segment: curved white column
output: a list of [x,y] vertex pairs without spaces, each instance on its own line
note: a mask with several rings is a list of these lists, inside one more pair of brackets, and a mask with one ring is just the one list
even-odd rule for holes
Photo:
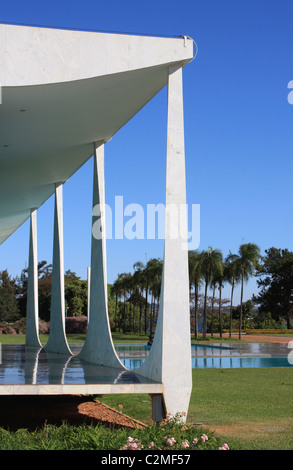
[[[191,348],[189,303],[188,246],[187,241],[187,211],[182,210],[179,218],[180,210],[186,206],[185,158],[184,139],[183,104],[182,81],[182,67],[174,66],[169,69],[168,93],[167,167],[166,172],[166,208],[164,261],[159,312],[157,325],[153,344],[149,355],[137,372],[149,378],[163,383],[164,394],[163,394],[166,413],[174,415],[177,411],[187,413],[189,405],[192,383]],[[168,208],[172,207],[178,215],[177,222],[169,216]]]
[[26,345],[40,347],[42,346],[39,339],[39,320],[38,315],[39,311],[38,306],[38,272],[37,249],[37,210],[32,208],[30,219],[30,232],[29,255],[28,277],[27,300],[26,332]]
[[55,186],[55,202],[54,225],[53,261],[52,284],[51,300],[50,329],[49,338],[45,349],[49,352],[53,352],[63,354],[72,354],[68,345],[65,332],[65,304],[64,281],[64,264],[63,241],[63,199],[62,195],[63,191],[63,187],[62,183],[57,183]]
[[93,196],[93,215],[91,257],[90,282],[90,295],[89,318],[87,333],[84,345],[78,357],[87,362],[94,363],[100,365],[112,367],[125,368],[119,359],[114,347],[111,334],[108,315],[107,294],[106,253],[105,200],[104,163],[104,145],[99,142],[95,144],[94,167]]

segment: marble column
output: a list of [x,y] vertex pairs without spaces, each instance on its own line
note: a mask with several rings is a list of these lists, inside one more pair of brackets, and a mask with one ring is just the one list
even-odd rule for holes
[[188,249],[187,238],[187,218],[186,195],[183,105],[182,70],[181,66],[171,66],[169,70],[168,87],[167,157],[166,170],[166,206],[164,259],[159,312],[155,335],[150,354],[137,372],[142,375],[163,383],[164,387],[163,402],[164,413],[174,415],[178,412],[186,414],[188,410],[192,385],[191,347],[189,299]]
[[84,345],[78,357],[84,361],[104,366],[121,368],[125,369],[118,357],[113,344],[109,322],[107,296],[106,248],[105,202],[104,152],[104,144],[99,142],[95,144],[94,165],[93,192],[92,242],[91,249],[90,292],[89,319],[87,333]]
[[50,330],[48,342],[45,348],[48,352],[51,352],[63,354],[72,354],[68,345],[65,330],[65,302],[64,279],[64,266],[63,231],[63,183],[56,183],[55,188],[55,201],[54,224],[53,260],[52,283],[50,322]]
[[39,338],[39,320],[38,297],[38,271],[37,248],[37,210],[32,208],[30,219],[30,231],[29,254],[28,277],[27,300],[26,332],[26,338],[25,345],[31,346],[42,347]]

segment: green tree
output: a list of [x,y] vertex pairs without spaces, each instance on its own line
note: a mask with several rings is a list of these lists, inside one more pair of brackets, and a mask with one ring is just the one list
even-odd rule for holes
[[239,256],[236,254],[232,254],[230,251],[225,260],[225,271],[224,275],[226,280],[230,283],[231,287],[230,308],[230,312],[229,333],[229,337],[233,336],[232,335],[232,321],[233,313],[232,315],[233,305],[233,299],[234,289],[236,285],[240,282],[241,276],[241,268],[239,260]]
[[138,306],[139,310],[139,334],[141,334],[142,330],[142,323],[143,307],[145,304],[145,299],[143,296],[144,291],[145,287],[144,271],[144,266],[142,262],[136,262],[133,266],[134,270],[133,279],[134,288],[133,301],[135,306]]
[[20,318],[18,303],[16,299],[16,280],[12,279],[9,275],[7,270],[2,270],[4,271],[0,271],[0,321],[4,321],[11,322],[16,320]]
[[218,288],[219,294],[218,305],[218,309],[219,329],[220,337],[222,337],[222,290],[224,286],[225,276],[224,269],[225,271],[225,265],[222,260],[218,264],[213,274],[212,283]]
[[261,258],[260,252],[260,248],[255,244],[251,243],[242,244],[239,249],[239,260],[241,275],[241,296],[240,307],[239,330],[239,339],[241,339],[242,322],[243,310],[243,300],[244,282],[248,280],[255,272],[255,270],[259,265]]
[[87,281],[72,278],[70,275],[65,282],[65,292],[66,312],[66,316],[71,317],[75,317],[84,315],[85,317],[87,314]]
[[280,249],[273,247],[266,250],[262,265],[258,269],[258,276],[257,285],[261,289],[258,295],[253,297],[254,302],[258,304],[260,314],[270,313],[273,319],[277,322],[284,320],[287,322],[287,329],[292,328],[293,304],[293,253],[286,249]]
[[190,291],[194,286],[194,319],[195,323],[194,326],[194,330],[195,338],[198,339],[198,311],[199,295],[199,291],[202,281],[201,261],[200,252],[196,250],[188,252],[189,275]]
[[122,273],[118,275],[119,283],[121,295],[123,299],[123,308],[121,314],[121,324],[122,332],[124,333],[128,330],[127,323],[127,317],[129,310],[129,304],[127,304],[128,297],[130,296],[131,284],[131,277],[132,277],[131,273]]
[[110,288],[111,296],[115,297],[114,317],[114,330],[115,332],[119,331],[120,326],[119,315],[118,317],[119,312],[118,307],[118,300],[120,299],[121,289],[119,281],[119,275],[118,277],[111,286]]
[[207,300],[208,288],[212,280],[212,276],[220,270],[222,266],[222,254],[221,250],[209,248],[208,250],[203,250],[200,255],[200,259],[201,271],[203,276],[204,284],[205,282],[204,297],[203,322],[203,329],[202,333],[204,338],[206,337],[207,329]]
[[148,280],[149,280],[149,289],[152,296],[151,306],[150,325],[150,335],[153,335],[154,329],[155,319],[158,313],[158,309],[157,308],[159,304],[160,297],[162,276],[163,262],[160,258],[153,258],[148,261],[146,268]]
[[[254,315],[253,310],[254,306],[254,302],[250,299],[245,302],[243,302],[242,307],[242,321],[244,322],[250,318],[252,318]],[[241,314],[241,305],[236,306],[238,307],[233,308],[233,315],[235,319],[239,319]]]
[[[156,313],[156,307],[159,303],[162,277],[163,261],[159,258],[151,258],[144,266],[142,263],[139,265],[140,273],[140,280],[141,286],[145,293],[145,318],[144,331],[146,335],[149,326],[150,335],[154,334],[153,333],[154,319]],[[150,310],[150,315],[148,319],[148,310]]]

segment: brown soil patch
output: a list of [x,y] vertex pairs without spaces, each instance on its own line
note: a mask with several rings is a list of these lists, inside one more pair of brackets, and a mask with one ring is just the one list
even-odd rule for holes
[[70,425],[91,424],[95,425],[100,424],[113,427],[144,428],[146,425],[90,397],[80,396],[0,396],[0,427],[8,429],[12,431],[21,428],[25,428],[31,430],[42,427],[45,424],[61,425],[63,421]]
[[237,424],[233,424],[217,425],[213,426],[205,425],[210,431],[220,435],[242,436],[246,435],[251,436],[255,435],[256,433],[261,434],[259,433],[271,434],[286,431],[287,426],[277,425],[279,424],[270,426],[267,422],[262,424],[260,423],[257,424],[253,423],[239,423]]
[[249,342],[263,342],[282,343],[287,343],[293,340],[292,336],[290,337],[273,336],[259,335],[242,335],[241,339],[242,339]]

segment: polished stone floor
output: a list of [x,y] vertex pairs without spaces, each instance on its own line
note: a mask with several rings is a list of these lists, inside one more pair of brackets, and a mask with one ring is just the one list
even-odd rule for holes
[[[49,353],[43,348],[37,348],[21,345],[1,345],[0,378],[0,388],[9,385],[16,386],[29,385],[50,386],[59,385],[63,386],[96,385],[119,385],[123,386],[138,385],[159,385],[154,382],[140,375],[136,371],[148,355],[150,347],[140,344],[116,344],[116,351],[126,369],[118,369],[90,364],[80,360],[78,354],[81,349],[82,345],[70,345],[73,356]],[[292,367],[288,360],[290,350],[287,344],[277,343],[246,343],[227,345],[219,343],[213,343],[212,345],[192,344],[192,368],[199,368],[280,367]],[[144,389],[153,393],[157,388],[151,389]],[[38,393],[42,389],[38,389],[33,393]]]
[[99,366],[83,362],[77,357],[81,346],[76,346],[70,347],[75,356],[68,356],[60,354],[49,353],[43,348],[38,348],[21,345],[2,345],[1,350],[0,379],[0,385],[43,384],[127,384],[152,383],[152,381],[133,372],[128,370]]

